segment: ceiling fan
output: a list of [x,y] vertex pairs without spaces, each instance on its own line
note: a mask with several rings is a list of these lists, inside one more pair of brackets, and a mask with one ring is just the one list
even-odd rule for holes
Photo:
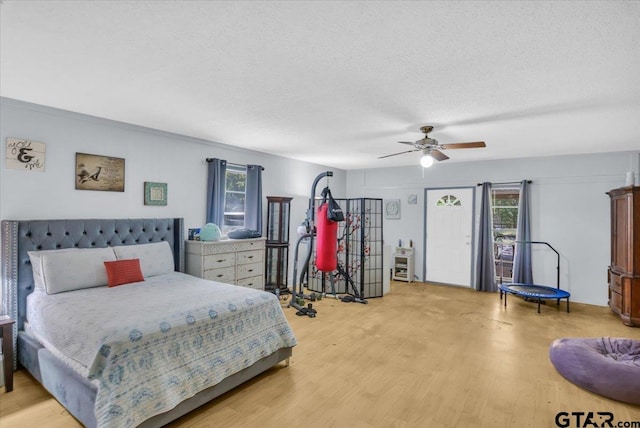
[[432,165],[434,160],[443,161],[450,158],[440,150],[449,149],[455,149],[478,148],[486,147],[485,143],[481,141],[477,142],[453,143],[447,144],[441,144],[435,139],[429,138],[428,134],[433,130],[433,126],[426,125],[421,127],[420,130],[425,134],[424,138],[415,142],[398,142],[400,143],[414,146],[414,149],[378,157],[380,159],[407,153],[418,151],[423,151],[423,155],[420,161],[421,165],[426,168]]

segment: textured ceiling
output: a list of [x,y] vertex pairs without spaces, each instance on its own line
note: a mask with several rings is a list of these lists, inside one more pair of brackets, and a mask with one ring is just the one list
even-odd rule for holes
[[287,1],[279,2],[131,1],[3,1],[0,7],[0,95],[8,97],[344,169],[417,165],[420,154],[414,153],[382,159],[376,157],[408,149],[396,142],[422,139],[419,127],[427,123],[436,127],[430,136],[444,143],[484,140],[488,148],[446,151],[451,159],[438,165],[438,169],[452,162],[640,149],[640,1],[484,2]]

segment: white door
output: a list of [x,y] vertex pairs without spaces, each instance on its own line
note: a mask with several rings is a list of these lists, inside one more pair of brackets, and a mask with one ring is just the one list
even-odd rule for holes
[[445,188],[443,189],[427,189],[425,199],[426,203],[425,272],[425,281],[471,287],[471,270],[473,222],[474,188]]

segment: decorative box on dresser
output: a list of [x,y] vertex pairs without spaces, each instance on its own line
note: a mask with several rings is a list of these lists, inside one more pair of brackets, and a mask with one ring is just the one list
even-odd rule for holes
[[640,187],[628,186],[606,192],[610,196],[611,206],[611,262],[608,273],[609,285],[609,306],[615,313],[619,315],[625,325],[640,327]]
[[207,242],[186,240],[186,273],[210,280],[264,290],[264,267],[265,237],[256,239],[224,240]]

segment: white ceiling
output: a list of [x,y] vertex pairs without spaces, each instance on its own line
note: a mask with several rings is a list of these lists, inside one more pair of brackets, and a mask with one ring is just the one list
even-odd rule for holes
[[419,152],[379,160],[379,156],[409,149],[396,142],[422,139],[419,127],[427,123],[436,126],[430,136],[443,143],[485,140],[488,148],[446,151],[451,158],[437,168],[452,162],[640,149],[640,1],[412,2],[318,1],[244,2],[164,1],[3,1],[0,7],[0,92],[3,96],[344,169],[369,168],[418,164]]

